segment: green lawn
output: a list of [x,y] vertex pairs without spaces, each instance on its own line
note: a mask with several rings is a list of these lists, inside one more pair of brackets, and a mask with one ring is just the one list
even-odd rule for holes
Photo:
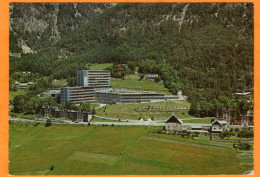
[[[211,145],[210,141],[205,139],[201,140],[182,138],[178,136],[152,133],[153,127],[92,126],[68,125],[54,125],[45,128],[42,124],[34,128],[33,123],[11,123],[10,127],[9,158],[10,162],[9,167],[11,175],[198,175],[235,174],[239,174],[252,169],[252,165],[241,165],[235,152],[229,145],[226,149]],[[53,170],[49,169],[53,166]]]
[[91,122],[120,122],[115,120],[104,119],[96,117],[92,119],[91,118]]
[[39,117],[39,115],[38,114],[32,115],[34,114],[28,114],[18,113],[14,113],[9,111],[9,115],[13,117],[18,117],[26,119],[35,119],[35,117]]
[[205,118],[201,119],[195,119],[187,120],[183,120],[183,123],[191,123],[206,124],[210,124],[211,123],[211,119],[214,119],[212,118]]
[[[111,63],[103,63],[101,64],[91,64],[90,69],[93,70],[103,70],[109,67],[112,67],[114,65]],[[88,64],[87,65],[88,67]]]
[[139,81],[139,76],[137,75],[129,74],[131,75],[127,75],[124,80],[122,80],[118,78],[111,78],[111,84],[113,88],[124,88],[136,90],[147,91],[151,91],[168,94],[172,94],[167,90],[169,89],[165,88],[163,83],[155,83],[154,81],[150,80],[146,80],[144,79]]
[[[177,108],[185,108],[189,109],[190,104],[186,101],[165,101],[163,102],[151,103],[147,103],[125,104],[116,104],[108,105],[99,109],[97,109],[96,113],[97,115],[106,117],[122,119],[129,119],[136,120],[140,118],[154,118],[154,120],[165,120],[169,118],[172,114],[173,112],[177,117],[182,118],[188,118],[193,117],[188,114],[188,110],[184,110],[176,109]],[[151,109],[148,108],[150,107]]]
[[54,86],[58,86],[63,87],[68,85],[66,84],[68,84],[66,79],[62,79],[60,80],[54,79],[52,82],[52,83]]

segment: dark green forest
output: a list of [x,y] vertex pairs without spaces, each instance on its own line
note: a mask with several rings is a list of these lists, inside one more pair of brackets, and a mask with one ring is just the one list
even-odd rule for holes
[[[10,79],[16,71],[29,71],[54,79],[70,79],[76,76],[76,69],[87,69],[87,63],[109,63],[123,64],[133,61],[138,67],[139,73],[157,72],[167,88],[174,94],[181,90],[188,96],[191,103],[191,114],[202,116],[214,116],[217,109],[240,109],[242,113],[253,107],[253,103],[248,103],[233,96],[233,92],[253,91],[254,87],[254,10],[253,3],[130,3],[108,4],[92,4],[80,3],[75,5],[71,3],[63,4],[33,4],[13,3],[10,10],[10,53],[21,53],[21,57],[10,57]],[[21,47],[24,43],[35,52],[26,54]]]

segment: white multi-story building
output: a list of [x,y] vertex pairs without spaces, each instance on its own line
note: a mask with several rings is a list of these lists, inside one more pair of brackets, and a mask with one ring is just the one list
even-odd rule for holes
[[100,87],[98,88],[106,87],[110,87],[110,71],[108,70],[78,70],[77,73],[77,86],[92,87]]

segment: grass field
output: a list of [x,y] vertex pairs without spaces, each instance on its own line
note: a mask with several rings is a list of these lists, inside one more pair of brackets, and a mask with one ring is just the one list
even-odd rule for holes
[[111,63],[103,63],[101,64],[91,64],[90,69],[93,70],[103,70],[109,67],[112,67],[114,65]]
[[136,120],[140,118],[154,118],[154,120],[165,120],[169,118],[172,114],[173,112],[177,117],[182,118],[188,118],[193,117],[188,114],[188,110],[178,109],[175,108],[185,108],[189,109],[190,105],[191,104],[186,101],[165,101],[163,102],[149,103],[127,104],[118,104],[108,105],[99,109],[97,109],[96,114],[100,116],[108,117],[112,118],[125,119]]
[[67,84],[68,84],[66,79],[62,79],[60,80],[54,79],[52,82],[52,83],[54,86],[58,86],[62,87],[63,86],[67,86]]
[[[31,124],[19,123],[11,123],[10,127],[9,158],[10,162],[9,167],[11,175],[157,175],[161,174],[168,175],[193,175],[206,174],[210,175],[221,174],[239,174],[252,169],[252,165],[244,165],[239,162],[236,152],[232,148],[231,144],[226,147],[213,146],[210,141],[205,139],[199,140],[183,138],[177,136],[151,133],[156,128],[148,127],[132,127],[90,126],[54,125],[48,128],[41,125],[35,127]],[[53,166],[53,170],[49,169]]]
[[119,122],[119,121],[107,119],[97,118],[99,117],[93,117],[95,118],[91,119],[91,122]]
[[212,119],[214,118],[204,118],[202,119],[196,119],[186,120],[182,120],[184,124],[185,123],[191,123],[206,124],[210,124]]
[[15,96],[19,95],[23,95],[27,93],[28,91],[28,89],[17,89],[17,91],[9,91],[9,100],[13,100]]
[[151,91],[168,94],[172,94],[167,90],[169,89],[165,88],[163,83],[155,83],[154,81],[150,80],[146,80],[144,79],[139,81],[139,76],[137,75],[129,74],[131,75],[127,75],[124,80],[122,80],[118,78],[111,78],[111,84],[113,88],[124,88],[136,90],[147,91]]

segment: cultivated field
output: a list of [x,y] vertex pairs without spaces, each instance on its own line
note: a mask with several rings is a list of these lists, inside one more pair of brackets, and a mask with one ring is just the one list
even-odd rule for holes
[[136,90],[145,91],[151,91],[168,94],[172,94],[167,90],[169,89],[165,88],[163,83],[155,83],[154,81],[150,80],[143,79],[139,81],[139,77],[136,73],[136,75],[130,74],[131,75],[127,75],[124,80],[122,80],[118,78],[111,78],[111,84],[113,88],[123,88]]
[[198,140],[183,138],[177,136],[153,133],[155,128],[149,127],[130,127],[90,126],[54,125],[47,128],[42,125],[35,127],[31,124],[27,123],[10,123],[10,140],[9,144],[10,150],[9,158],[10,162],[10,174],[13,175],[157,175],[162,174],[167,175],[210,174],[239,174],[252,169],[252,165],[241,165],[231,143],[221,147],[222,143],[214,142],[214,146],[208,139],[202,139]]
[[193,117],[188,114],[188,110],[191,104],[186,101],[165,101],[163,102],[149,103],[127,104],[118,104],[108,105],[99,109],[95,110],[97,115],[106,117],[122,119],[127,119],[136,120],[140,118],[152,118],[155,120],[165,120],[169,118],[172,114],[173,112],[177,117],[182,118],[188,118]]

